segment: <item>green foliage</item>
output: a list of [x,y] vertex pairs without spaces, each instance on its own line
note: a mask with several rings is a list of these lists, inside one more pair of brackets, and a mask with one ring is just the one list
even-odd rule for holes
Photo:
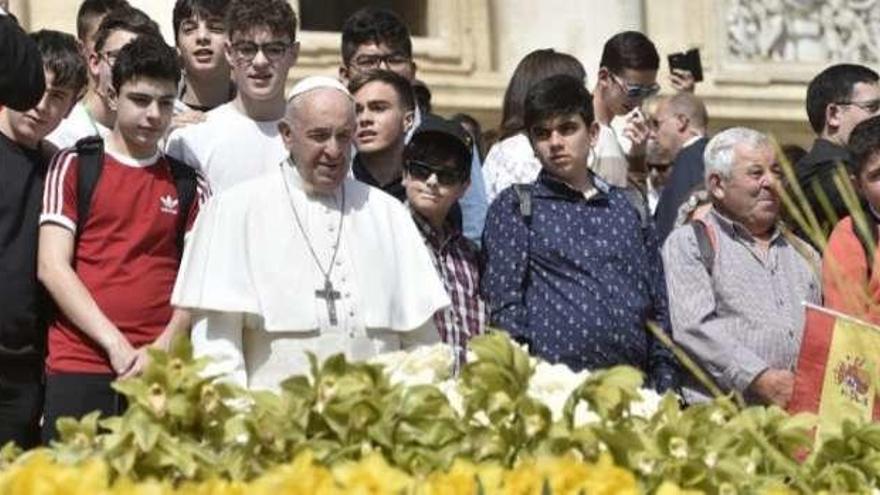
[[[636,472],[645,491],[653,492],[665,481],[710,493],[753,493],[782,486],[802,492],[862,492],[880,483],[880,425],[846,423],[840,437],[830,438],[809,455],[815,418],[807,415],[790,416],[776,407],[741,409],[728,398],[683,409],[674,395],[666,395],[648,418],[633,414],[632,404],[640,400],[641,374],[633,368],[619,367],[595,372],[571,393],[557,422],[546,405],[527,394],[534,367],[528,355],[501,333],[474,338],[470,347],[476,357],[464,367],[458,383],[464,409],[460,415],[437,387],[392,385],[380,365],[349,362],[338,354],[321,363],[311,356],[312,376],[295,376],[283,382],[280,394],[244,390],[203,376],[205,361],[194,359],[188,342],[176,341],[170,353],[151,351],[152,361],[142,376],[114,384],[130,403],[125,415],[100,421],[97,414],[57,422],[61,439],[49,449],[57,461],[76,464],[96,455],[105,458],[115,475],[138,480],[157,478],[175,481],[223,478],[248,481],[308,449],[320,462],[331,465],[378,451],[393,464],[417,476],[448,468],[456,458],[514,466],[527,457],[543,455],[573,455],[592,462],[607,451],[618,465]],[[7,445],[0,453],[0,468],[27,454]],[[578,425],[576,411],[587,406],[598,420]]]

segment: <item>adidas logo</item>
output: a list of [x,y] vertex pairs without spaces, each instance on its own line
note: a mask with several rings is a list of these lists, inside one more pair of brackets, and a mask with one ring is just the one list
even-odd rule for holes
[[178,200],[170,195],[167,195],[160,197],[160,211],[167,214],[177,215],[178,211]]

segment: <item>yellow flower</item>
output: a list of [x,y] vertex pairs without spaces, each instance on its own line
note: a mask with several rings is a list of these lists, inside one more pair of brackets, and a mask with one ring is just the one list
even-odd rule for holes
[[478,471],[476,466],[470,462],[462,460],[456,460],[447,472],[432,472],[419,486],[417,492],[420,495],[472,495],[477,492],[477,487]]
[[307,452],[297,456],[292,463],[275,468],[253,482],[246,493],[273,495],[290,494],[316,494],[321,495],[338,493],[332,474],[328,469],[315,463],[312,453]]
[[17,463],[0,473],[0,493],[8,495],[99,495],[107,493],[108,483],[108,468],[104,462],[96,459],[88,461],[79,466],[65,466],[56,464],[51,458],[47,452],[38,450],[22,458]]
[[403,472],[390,466],[380,454],[374,453],[362,459],[358,462],[350,462],[341,464],[332,468],[333,476],[340,488],[340,492],[350,495],[375,495],[412,493],[414,485],[413,479]]

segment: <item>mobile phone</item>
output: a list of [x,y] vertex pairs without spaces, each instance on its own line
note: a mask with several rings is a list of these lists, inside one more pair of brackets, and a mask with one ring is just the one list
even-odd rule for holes
[[695,48],[683,52],[673,53],[668,55],[668,62],[671,70],[674,69],[682,69],[690,71],[697,83],[703,80],[703,73],[699,49]]

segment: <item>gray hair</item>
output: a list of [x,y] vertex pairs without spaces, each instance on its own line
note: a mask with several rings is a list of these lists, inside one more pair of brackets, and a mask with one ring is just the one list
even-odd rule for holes
[[771,147],[771,142],[768,136],[753,129],[742,127],[734,127],[720,132],[710,140],[704,151],[705,175],[706,180],[714,173],[726,178],[730,176],[735,160],[734,148],[738,145],[743,144],[752,148]]

